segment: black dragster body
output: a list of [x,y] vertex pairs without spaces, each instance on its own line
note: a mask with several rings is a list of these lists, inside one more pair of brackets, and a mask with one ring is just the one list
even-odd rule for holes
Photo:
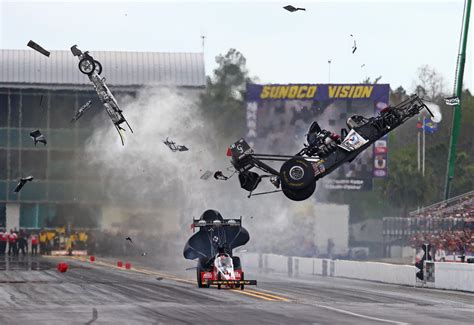
[[[379,115],[368,118],[358,115],[348,118],[347,123],[349,130],[342,129],[340,135],[321,129],[317,122],[313,122],[307,135],[308,144],[296,154],[287,156],[279,155],[256,154],[243,138],[231,145],[232,164],[238,173],[241,187],[250,192],[249,197],[257,194],[252,194],[263,178],[268,177],[273,185],[277,188],[274,192],[280,188],[287,197],[296,201],[304,200],[308,198],[314,193],[317,180],[329,174],[344,163],[353,161],[359,154],[370,146],[376,141],[425,109],[433,116],[429,109],[418,96],[414,95],[395,106],[389,106],[382,110]],[[263,161],[280,161],[284,163],[278,172]],[[259,169],[265,173],[261,175],[250,170],[254,168]],[[270,192],[265,192],[260,194],[265,194]]]

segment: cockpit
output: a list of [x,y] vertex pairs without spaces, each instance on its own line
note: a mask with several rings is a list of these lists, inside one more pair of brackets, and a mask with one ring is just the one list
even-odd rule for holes
[[227,254],[220,254],[215,257],[215,259],[214,264],[219,273],[220,273],[227,279],[234,277],[234,268],[232,258]]
[[354,115],[350,117],[349,117],[346,122],[349,129],[352,129],[363,125],[367,123],[368,123],[368,119],[360,115]]

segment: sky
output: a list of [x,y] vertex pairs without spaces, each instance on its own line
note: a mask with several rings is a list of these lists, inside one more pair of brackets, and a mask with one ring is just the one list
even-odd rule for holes
[[[409,90],[414,90],[418,67],[427,64],[444,76],[446,93],[452,93],[459,42],[464,0],[434,1],[377,1],[373,0],[359,1],[229,1],[100,1],[14,1],[0,0],[0,49],[29,49],[26,45],[30,38],[50,50],[67,50],[76,43],[82,50],[104,50],[178,52],[203,52],[201,36],[205,36],[204,52],[207,76],[216,66],[215,57],[234,47],[247,57],[247,66],[251,76],[257,77],[260,83],[339,83],[360,82],[367,77],[373,79],[382,75],[381,83],[389,83],[393,89],[400,85]],[[464,86],[473,90],[473,35],[471,18]],[[306,11],[288,12],[281,7],[288,4],[306,8]],[[354,39],[357,45],[356,53],[351,53]]]

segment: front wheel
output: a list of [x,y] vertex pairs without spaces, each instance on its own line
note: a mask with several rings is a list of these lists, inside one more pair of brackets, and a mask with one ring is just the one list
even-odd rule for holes
[[198,288],[203,288],[205,286],[202,282],[202,280],[201,273],[202,269],[199,262],[198,261],[197,272],[197,282]]
[[90,75],[95,71],[96,67],[95,62],[91,59],[86,57],[80,60],[78,66],[80,71],[84,74]]
[[94,60],[95,68],[96,73],[99,75],[101,74],[102,70],[102,65],[96,60]]

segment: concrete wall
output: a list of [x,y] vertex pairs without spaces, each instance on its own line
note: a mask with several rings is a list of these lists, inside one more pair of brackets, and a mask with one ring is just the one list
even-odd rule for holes
[[335,260],[335,277],[343,277],[366,280],[405,285],[415,285],[416,281],[415,275],[417,270],[414,266],[406,265],[398,265],[385,263],[365,262],[342,260]]
[[11,229],[15,229],[15,227],[18,231],[20,227],[20,204],[16,203],[7,203],[6,206],[6,230],[8,231]]
[[[288,274],[291,276],[308,275],[316,275],[341,277],[402,285],[416,286],[417,283],[415,275],[418,269],[411,265],[401,265],[373,262],[367,262],[344,260],[334,260],[314,258],[293,257],[271,254],[244,253],[240,254],[243,268],[257,269],[261,269],[266,272],[271,271]],[[474,264],[461,263],[437,262],[435,265],[435,282],[427,284],[427,286],[439,289],[460,290],[474,292]],[[421,282],[417,284],[421,287]]]
[[461,263],[441,262],[435,262],[435,287],[441,289],[457,290],[468,291],[474,292],[474,264]]

